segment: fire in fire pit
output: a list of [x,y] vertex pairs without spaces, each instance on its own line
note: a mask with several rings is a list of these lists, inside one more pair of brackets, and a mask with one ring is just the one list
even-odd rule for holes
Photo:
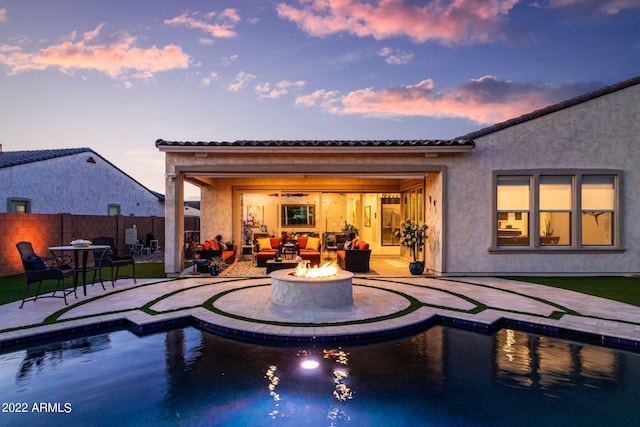
[[293,275],[297,277],[312,278],[322,278],[331,277],[336,275],[338,271],[338,267],[335,261],[325,263],[320,266],[317,265],[312,267],[310,266],[310,262],[307,260],[303,260],[298,264],[293,273]]

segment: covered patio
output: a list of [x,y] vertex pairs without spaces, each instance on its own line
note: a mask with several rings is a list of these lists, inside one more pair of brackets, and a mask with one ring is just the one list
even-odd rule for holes
[[[472,140],[350,141],[246,141],[224,142],[176,142],[157,140],[156,147],[166,154],[166,274],[176,277],[184,259],[185,242],[183,225],[184,184],[188,183],[198,186],[201,192],[201,239],[205,240],[220,234],[238,247],[251,244],[244,232],[249,224],[253,232],[276,236],[285,231],[316,235],[322,238],[347,224],[357,228],[359,237],[372,244],[372,258],[380,256],[408,260],[409,256],[392,237],[401,220],[410,219],[429,226],[429,237],[425,251],[418,255],[425,261],[427,273],[437,275],[446,270],[446,253],[443,249],[446,217],[442,209],[446,186],[446,158],[461,156],[472,151],[475,145]],[[313,213],[304,222],[288,222],[285,207],[302,207]]]

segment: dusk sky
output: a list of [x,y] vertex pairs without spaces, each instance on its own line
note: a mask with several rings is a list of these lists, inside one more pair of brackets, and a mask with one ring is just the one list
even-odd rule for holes
[[[4,151],[83,147],[91,148],[150,189],[164,194],[164,155],[155,148],[155,140],[210,141],[296,139],[450,139],[640,74],[640,0],[345,0],[227,1],[183,0],[179,1],[143,0],[0,0],[0,141]],[[191,198],[199,193],[190,187],[186,195]]]

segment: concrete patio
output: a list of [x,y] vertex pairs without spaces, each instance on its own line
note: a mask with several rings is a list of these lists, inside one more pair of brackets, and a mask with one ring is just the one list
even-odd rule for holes
[[0,348],[23,346],[43,340],[59,339],[110,329],[126,328],[141,334],[189,325],[241,339],[280,343],[373,340],[415,333],[435,324],[443,324],[490,333],[503,327],[526,330],[531,332],[593,342],[608,346],[640,351],[640,307],[540,285],[488,277],[461,277],[453,279],[439,279],[422,276],[393,277],[356,275],[353,281],[354,306],[337,309],[297,309],[272,305],[270,299],[270,281],[269,277],[249,278],[225,277],[186,277],[178,279],[142,279],[135,285],[131,279],[118,280],[114,289],[108,283],[105,292],[99,284],[89,286],[86,298],[79,290],[77,300],[72,294],[66,307],[62,299],[46,298],[28,302],[20,309],[20,301],[0,306]]

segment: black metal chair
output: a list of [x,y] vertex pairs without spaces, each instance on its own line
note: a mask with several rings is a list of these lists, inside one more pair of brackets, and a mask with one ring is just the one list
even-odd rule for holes
[[[105,267],[109,267],[111,272],[110,279],[113,287],[115,287],[115,281],[119,278],[127,278],[131,277],[134,279],[134,283],[137,283],[135,272],[135,261],[133,257],[129,255],[123,256],[120,255],[116,246],[114,238],[101,236],[92,239],[92,245],[103,245],[110,246],[111,250],[94,250],[94,259],[95,267],[93,281],[95,284],[96,274],[98,275],[104,289],[102,274],[102,269]],[[120,276],[119,271],[120,267],[128,266],[131,265],[132,269],[132,276]]]
[[[26,301],[36,300],[40,298],[48,297],[63,298],[67,306],[68,303],[66,297],[73,292],[77,299],[76,286],[67,290],[64,286],[64,282],[65,278],[74,275],[74,268],[67,263],[65,263],[61,257],[42,257],[37,255],[34,251],[31,242],[22,241],[15,244],[20,254],[26,277],[26,286],[25,293],[20,307],[21,309]],[[40,296],[40,291],[42,282],[47,280],[57,280],[56,287],[51,295],[47,296]],[[38,286],[35,296],[28,297],[30,284],[38,282]],[[57,296],[56,294],[58,290],[62,290],[62,296]]]

